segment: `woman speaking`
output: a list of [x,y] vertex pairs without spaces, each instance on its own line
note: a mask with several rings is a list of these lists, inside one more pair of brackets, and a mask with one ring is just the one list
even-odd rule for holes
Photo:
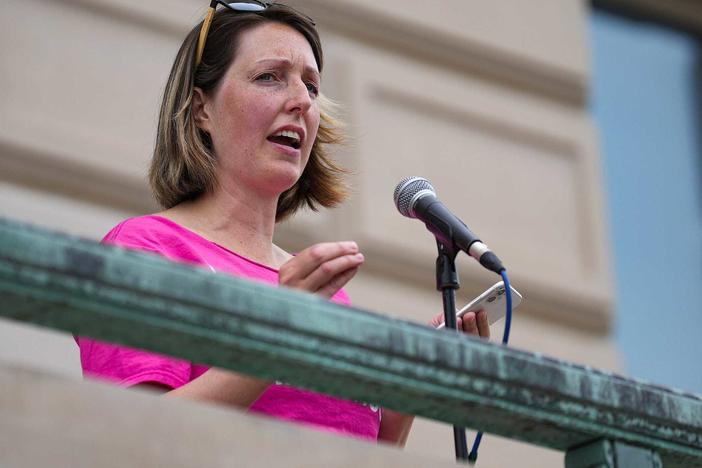
[[[344,200],[343,170],[331,160],[327,148],[342,141],[338,124],[328,112],[329,103],[320,94],[323,57],[320,39],[311,18],[285,5],[254,2],[234,3],[212,2],[206,19],[190,31],[177,54],[164,93],[149,179],[153,193],[164,211],[123,221],[106,235],[103,242],[155,253],[175,261],[199,265],[209,270],[304,290],[344,305],[350,302],[342,287],[352,279],[365,259],[353,241],[319,243],[292,255],[272,243],[276,223],[294,214],[300,207],[331,207]],[[410,416],[293,387],[143,351],[77,337],[85,376],[110,380],[122,386],[150,386],[174,397],[190,398],[246,408],[251,411],[358,437],[404,445],[412,422]],[[458,324],[464,332],[490,336],[485,314],[470,314]],[[439,324],[444,316],[438,315],[432,323]]]

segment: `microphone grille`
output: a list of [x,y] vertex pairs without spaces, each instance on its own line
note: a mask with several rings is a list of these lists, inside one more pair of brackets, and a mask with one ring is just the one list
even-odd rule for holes
[[393,198],[398,211],[404,216],[414,218],[413,206],[417,199],[417,195],[421,192],[429,192],[435,196],[435,189],[427,179],[420,177],[413,176],[402,179],[395,188]]

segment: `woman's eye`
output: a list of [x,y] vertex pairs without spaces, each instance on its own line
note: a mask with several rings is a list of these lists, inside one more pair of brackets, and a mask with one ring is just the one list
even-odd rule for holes
[[272,81],[276,79],[275,75],[272,73],[264,73],[262,74],[257,76],[256,79],[258,81]]
[[315,96],[315,97],[319,95],[319,88],[316,84],[312,83],[307,83],[306,86],[311,95]]

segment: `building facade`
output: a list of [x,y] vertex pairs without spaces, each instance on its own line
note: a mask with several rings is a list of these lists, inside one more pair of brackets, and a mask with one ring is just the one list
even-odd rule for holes
[[[320,241],[352,239],[358,242],[367,262],[347,290],[356,306],[423,323],[441,310],[441,297],[434,289],[435,242],[422,225],[399,215],[392,203],[393,188],[403,176],[420,175],[432,181],[441,199],[501,256],[525,301],[515,313],[511,345],[612,371],[620,368],[618,354],[610,337],[613,303],[603,184],[597,134],[587,103],[592,80],[588,38],[589,4],[583,0],[512,2],[446,0],[430,4],[419,0],[302,0],[292,3],[317,21],[325,48],[324,93],[339,103],[350,137],[335,157],[351,171],[352,198],[342,208],[318,213],[302,213],[279,227],[276,242],[293,252]],[[171,62],[185,33],[204,16],[207,2],[192,0],[3,0],[0,11],[3,39],[0,124],[0,214],[97,240],[121,219],[157,210],[148,190],[145,175],[154,139],[158,107]],[[80,378],[79,356],[73,338],[0,321],[0,359]],[[563,454],[488,436],[481,453],[482,466],[562,467]],[[406,451],[449,460],[453,452],[450,427],[422,420],[415,423]],[[457,302],[463,304],[498,280],[464,256],[458,260],[461,285]],[[492,329],[496,341],[502,332],[500,323]]]

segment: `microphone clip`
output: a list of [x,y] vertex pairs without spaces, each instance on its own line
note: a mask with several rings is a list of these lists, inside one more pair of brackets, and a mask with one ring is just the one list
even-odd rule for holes
[[459,289],[460,285],[455,263],[455,259],[459,251],[453,245],[449,246],[444,243],[437,238],[436,242],[437,244],[438,255],[436,261],[436,286],[437,290],[442,291],[449,289],[454,290]]

